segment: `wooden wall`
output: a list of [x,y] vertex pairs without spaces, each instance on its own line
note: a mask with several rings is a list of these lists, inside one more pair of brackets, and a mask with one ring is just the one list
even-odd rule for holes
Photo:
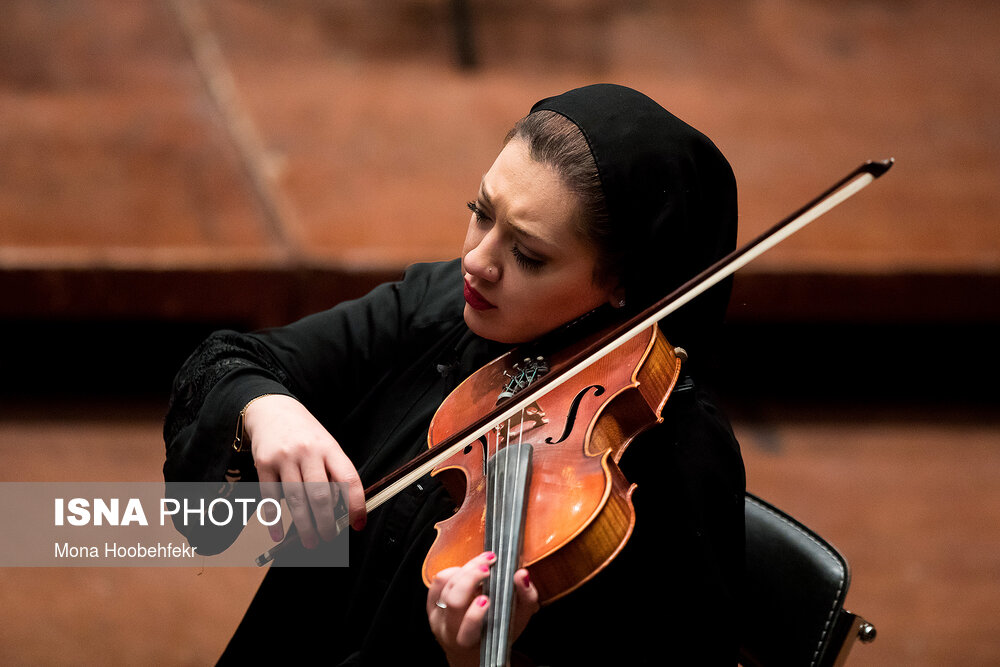
[[[147,2],[8,0],[0,11],[0,321],[6,345],[0,360],[0,480],[158,478],[159,421],[172,373],[201,337],[215,327],[253,328],[278,324],[363,292],[414,262],[458,254],[471,198],[509,126],[538,99],[587,82],[615,81],[639,88],[712,137],[732,162],[740,186],[741,240],[750,239],[866,159],[896,158],[894,169],[868,189],[743,271],[736,280],[719,383],[744,446],[750,488],[800,516],[841,547],[856,568],[850,605],[880,626],[877,643],[856,649],[851,664],[995,664],[1000,658],[996,629],[1000,502],[995,340],[1000,329],[1000,39],[1000,5],[985,0],[757,1],[690,2],[473,0],[459,39],[447,1],[161,0]],[[252,592],[257,572],[3,570],[0,579],[9,599],[0,617],[0,662],[46,664],[69,662],[204,664],[213,660]],[[472,49],[476,66],[462,66],[462,44]]]

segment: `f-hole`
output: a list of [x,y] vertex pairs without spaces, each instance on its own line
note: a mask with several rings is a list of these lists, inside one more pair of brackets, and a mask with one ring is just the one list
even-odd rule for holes
[[603,386],[594,384],[584,388],[575,396],[568,412],[563,432],[557,440],[554,440],[550,437],[545,439],[546,444],[557,444],[563,442],[573,430],[579,406],[588,391],[594,390],[594,397],[599,396],[603,394],[605,390]]

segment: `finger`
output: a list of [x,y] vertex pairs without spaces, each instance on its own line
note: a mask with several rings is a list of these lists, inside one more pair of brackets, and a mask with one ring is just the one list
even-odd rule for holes
[[290,464],[281,470],[282,485],[285,501],[303,546],[308,549],[316,548],[318,542],[318,537],[314,526],[307,496],[297,466]]
[[327,472],[321,461],[312,459],[309,464],[304,464],[302,468],[305,494],[308,507],[320,537],[325,541],[329,541],[335,538],[338,532],[336,518],[336,504],[338,493],[335,483],[328,481]]
[[489,600],[486,595],[479,595],[473,601],[466,612],[459,627],[455,640],[456,645],[466,648],[473,647],[480,641],[484,619],[489,606]]
[[481,593],[483,581],[488,578],[491,564],[496,561],[496,556],[490,552],[484,552],[469,561],[450,575],[442,590],[438,599],[447,605],[449,609],[464,610],[468,608],[475,597]]
[[532,582],[527,569],[520,569],[514,575],[516,595],[514,609],[514,617],[511,632],[511,640],[516,639],[527,626],[531,617],[539,608],[539,592]]
[[[445,611],[447,611],[447,605],[442,599],[443,592],[445,587],[453,575],[457,573],[460,569],[459,567],[451,567],[441,571],[432,579],[428,592],[425,608],[429,620],[434,628],[435,617],[441,621],[441,628],[445,627],[444,626],[443,620]],[[442,609],[438,603],[445,605]]]
[[275,521],[278,515],[277,507],[281,497],[281,488],[276,476],[268,469],[258,469],[261,499],[273,499],[274,503],[269,502],[262,504],[261,516],[265,523],[269,524],[268,529],[270,538],[275,542],[280,542],[285,535],[281,521]]
[[515,573],[514,578],[517,585],[515,589],[516,591],[518,603],[522,608],[530,609],[533,614],[539,607],[539,592],[532,582],[529,574],[527,570],[522,568]]
[[341,489],[346,487],[348,508],[350,519],[350,525],[356,530],[362,530],[366,523],[366,510],[364,488],[360,478],[354,465],[338,445],[329,451],[326,457],[326,464],[330,479],[341,484]]

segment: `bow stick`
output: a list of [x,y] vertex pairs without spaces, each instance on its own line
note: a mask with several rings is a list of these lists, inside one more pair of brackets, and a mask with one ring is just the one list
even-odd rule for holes
[[[437,465],[478,439],[495,425],[514,416],[549,391],[564,383],[629,340],[734,273],[744,266],[859,192],[891,168],[895,160],[891,159],[865,162],[812,200],[745,245],[729,253],[655,303],[631,318],[611,333],[572,356],[563,369],[541,377],[526,389],[499,405],[478,421],[450,436],[365,490],[366,511],[372,511],[431,471]],[[255,559],[257,565],[262,566],[271,561],[279,551],[297,536],[293,526],[282,541]],[[337,519],[338,532],[347,528],[348,518],[346,514]]]

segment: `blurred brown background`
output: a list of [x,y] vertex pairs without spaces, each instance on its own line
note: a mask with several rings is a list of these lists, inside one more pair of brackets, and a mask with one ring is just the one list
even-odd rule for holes
[[[750,489],[800,518],[841,548],[854,568],[848,607],[877,624],[878,640],[854,649],[850,665],[991,665],[1000,661],[1000,421],[996,383],[1000,326],[1000,5],[986,0],[725,1],[712,3],[592,0],[368,0],[93,0],[4,0],[0,8],[0,459],[0,480],[157,480],[162,459],[161,420],[172,374],[198,341],[217,327],[245,329],[278,324],[360,293],[414,261],[453,257],[459,252],[470,199],[509,126],[538,99],[584,83],[613,80],[642,90],[713,138],[733,164],[741,190],[741,240],[749,240],[864,160],[896,157],[896,167],[864,192],[747,268],[737,278],[717,385],[743,444]],[[105,663],[210,664],[226,642],[262,573],[250,570],[100,569],[0,569],[0,663],[9,664]]]

